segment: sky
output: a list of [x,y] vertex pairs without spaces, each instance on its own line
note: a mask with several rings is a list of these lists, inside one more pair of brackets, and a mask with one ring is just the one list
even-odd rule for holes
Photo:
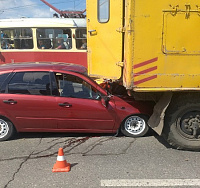
[[[35,17],[44,18],[53,17],[54,11],[41,1],[39,0],[0,0],[0,19],[13,18],[17,18],[26,17],[30,18]],[[85,10],[86,6],[86,0],[45,0],[49,3],[60,10]]]

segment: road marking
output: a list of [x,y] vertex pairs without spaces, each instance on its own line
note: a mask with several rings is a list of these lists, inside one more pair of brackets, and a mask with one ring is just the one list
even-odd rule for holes
[[114,179],[112,180],[101,180],[101,185],[102,187],[107,186],[115,187],[120,186],[125,186],[138,187],[142,186],[151,187],[162,187],[187,186],[200,186],[200,179]]

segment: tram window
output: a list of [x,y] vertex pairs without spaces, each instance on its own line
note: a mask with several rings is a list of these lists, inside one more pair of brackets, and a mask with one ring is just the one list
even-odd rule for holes
[[76,29],[76,47],[77,49],[81,49],[82,50],[87,49],[87,38],[86,29]]
[[71,49],[72,47],[71,29],[61,29],[43,28],[39,28],[41,29],[37,29],[37,40],[38,44],[37,45],[39,49]]
[[105,23],[109,21],[109,11],[110,5],[109,7],[110,3],[110,0],[98,0],[98,21],[101,23]]
[[32,34],[32,30],[27,28],[15,28],[11,29],[1,29],[1,48],[4,49],[32,49],[33,47],[33,41]]

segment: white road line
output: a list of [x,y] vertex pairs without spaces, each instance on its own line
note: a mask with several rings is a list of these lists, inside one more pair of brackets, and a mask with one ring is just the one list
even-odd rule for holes
[[200,179],[114,179],[112,180],[101,180],[101,185],[102,187],[107,186],[115,187],[120,186],[125,186],[138,187],[142,186],[151,187],[167,187],[184,186],[200,186]]

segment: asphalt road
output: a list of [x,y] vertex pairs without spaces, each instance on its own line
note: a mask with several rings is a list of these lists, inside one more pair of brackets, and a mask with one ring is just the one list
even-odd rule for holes
[[[48,187],[61,188],[79,187],[83,188],[94,187],[179,187],[200,187],[200,152],[181,151],[172,149],[161,139],[157,136],[153,134],[143,137],[137,139],[120,136],[116,137],[112,135],[85,135],[42,133],[21,133],[13,140],[1,142],[0,147],[0,188],[33,188],[44,188]],[[54,173],[52,171],[53,166],[57,159],[58,149],[63,147],[65,159],[71,164],[71,171]]]

